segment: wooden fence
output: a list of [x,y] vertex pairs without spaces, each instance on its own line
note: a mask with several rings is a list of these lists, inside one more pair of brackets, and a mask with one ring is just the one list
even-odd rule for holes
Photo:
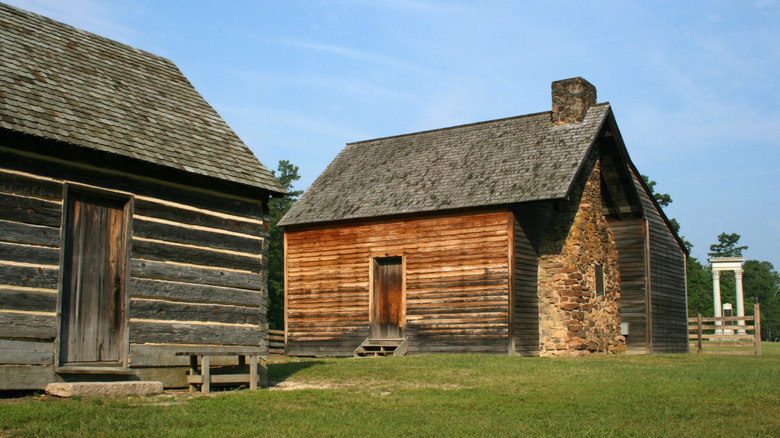
[[273,330],[269,329],[267,341],[268,341],[268,351],[269,355],[285,355],[285,332],[282,330]]
[[[760,319],[760,311],[759,304],[755,303],[753,316],[711,317],[702,317],[700,312],[696,318],[689,318],[689,338],[691,342],[691,352],[695,349],[698,354],[752,355],[761,356]],[[751,350],[745,350],[744,347],[752,347]],[[714,324],[720,321],[720,325]],[[741,346],[742,350],[736,350]]]

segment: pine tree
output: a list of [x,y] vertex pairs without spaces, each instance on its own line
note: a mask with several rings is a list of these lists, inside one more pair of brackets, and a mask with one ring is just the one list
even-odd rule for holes
[[272,198],[269,203],[270,234],[269,243],[268,290],[268,301],[267,320],[271,329],[284,330],[284,265],[283,236],[282,229],[276,225],[294,204],[303,191],[293,190],[293,182],[300,179],[298,172],[299,168],[286,160],[279,160],[277,171],[271,172],[288,192],[287,196],[280,198]]

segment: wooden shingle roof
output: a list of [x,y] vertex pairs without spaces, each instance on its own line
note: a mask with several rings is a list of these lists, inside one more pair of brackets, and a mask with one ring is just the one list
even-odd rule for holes
[[0,128],[28,134],[198,174],[280,193],[286,191],[170,60],[4,4],[0,4]]
[[492,206],[565,197],[610,111],[608,102],[591,106],[582,123],[557,125],[552,123],[551,112],[546,112],[419,133],[348,144],[280,221],[280,225],[293,225],[477,207]]

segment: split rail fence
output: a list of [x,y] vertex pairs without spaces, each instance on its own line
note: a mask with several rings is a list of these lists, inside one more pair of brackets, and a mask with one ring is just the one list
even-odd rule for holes
[[[701,354],[752,355],[761,356],[760,319],[760,308],[757,302],[754,307],[754,316],[708,317],[702,317],[700,312],[696,318],[689,318],[689,338],[691,342],[691,350]],[[746,351],[747,346],[752,348]]]

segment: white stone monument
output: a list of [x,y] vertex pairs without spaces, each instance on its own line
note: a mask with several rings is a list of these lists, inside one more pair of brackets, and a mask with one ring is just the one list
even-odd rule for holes
[[[743,274],[742,263],[745,259],[741,257],[722,257],[718,258],[712,258],[708,259],[712,266],[713,280],[713,292],[715,317],[722,317],[722,311],[720,285],[720,271],[732,271],[735,273],[736,285],[736,304],[738,317],[744,317],[744,306],[742,276]],[[716,330],[716,334],[723,334],[723,329]],[[738,325],[744,325],[744,320],[739,320]],[[715,325],[722,325],[722,322],[716,320]],[[746,330],[738,330],[738,333],[744,334]]]

